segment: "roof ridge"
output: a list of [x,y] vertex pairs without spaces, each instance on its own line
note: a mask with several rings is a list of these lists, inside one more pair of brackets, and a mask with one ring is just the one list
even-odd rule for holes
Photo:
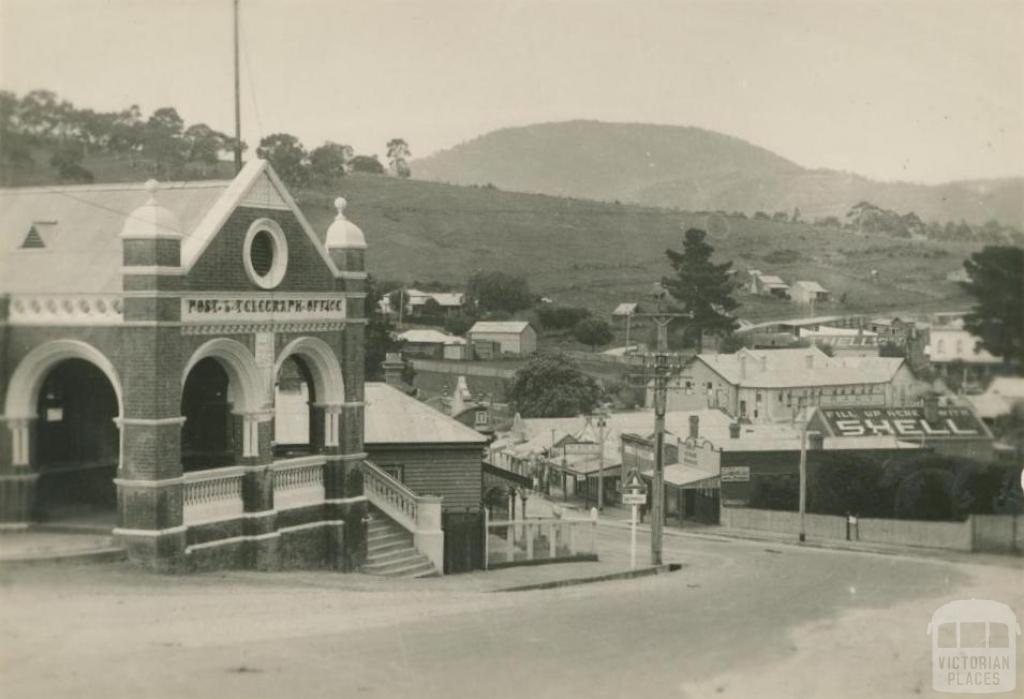
[[[136,190],[146,190],[146,182],[114,182],[112,183],[99,183],[76,185],[58,185],[14,186],[0,187],[0,195],[32,193],[89,192]],[[172,189],[225,187],[230,184],[232,180],[179,180],[175,181],[162,181],[158,183],[158,191]]]

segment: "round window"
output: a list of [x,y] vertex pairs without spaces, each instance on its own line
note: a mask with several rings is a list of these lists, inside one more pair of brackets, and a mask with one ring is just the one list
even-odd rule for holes
[[245,239],[243,259],[245,270],[252,282],[264,289],[272,289],[280,283],[284,276],[287,265],[288,253],[285,236],[279,225],[271,219],[259,219],[250,226]]
[[274,242],[272,237],[267,231],[261,230],[254,237],[250,250],[250,260],[255,273],[260,277],[264,277],[271,271],[274,257]]

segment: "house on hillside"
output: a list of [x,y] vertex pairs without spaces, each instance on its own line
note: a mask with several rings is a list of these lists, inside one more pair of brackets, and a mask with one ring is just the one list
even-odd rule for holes
[[[757,350],[742,349],[734,354],[700,354],[693,358],[670,383],[667,399],[669,410],[720,409],[737,419],[757,423],[794,421],[812,407],[899,407],[912,404],[926,387],[919,383],[903,358],[866,357],[830,357],[816,347],[805,348]],[[652,391],[648,390],[648,406],[653,398]]]
[[964,391],[978,393],[991,377],[1004,371],[1007,366],[1004,361],[978,346],[979,339],[963,327],[962,319],[943,326],[932,326],[928,332],[928,341],[925,352],[931,365],[943,376],[954,380],[961,385]]
[[429,359],[465,359],[465,350],[468,340],[433,329],[416,328],[407,330],[396,335],[397,339],[403,343],[403,353],[410,357]]
[[770,296],[787,300],[790,296],[790,287],[779,276],[764,274],[759,270],[749,270],[749,292],[753,295]]
[[479,321],[466,334],[478,358],[484,358],[488,355],[498,354],[503,355],[524,356],[536,353],[537,345],[537,333],[527,321]]
[[422,314],[428,309],[428,305],[432,302],[437,305],[445,316],[457,315],[462,312],[466,304],[466,297],[464,293],[458,292],[431,292],[409,289],[404,292],[406,308],[406,313],[413,316]]
[[803,305],[811,305],[828,302],[830,299],[830,293],[816,281],[809,281],[803,280],[794,282],[791,292],[791,296],[794,302]]

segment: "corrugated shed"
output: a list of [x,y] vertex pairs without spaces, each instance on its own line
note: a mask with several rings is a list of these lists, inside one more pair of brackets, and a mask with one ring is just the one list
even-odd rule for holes
[[474,324],[468,334],[481,333],[507,333],[518,334],[524,331],[530,324],[526,321],[481,321]]
[[442,344],[465,344],[467,341],[462,338],[431,329],[409,329],[397,335],[397,339],[411,343]]
[[809,292],[822,293],[827,293],[827,290],[815,281],[805,281],[801,280],[794,283],[794,289],[798,288],[798,287]]

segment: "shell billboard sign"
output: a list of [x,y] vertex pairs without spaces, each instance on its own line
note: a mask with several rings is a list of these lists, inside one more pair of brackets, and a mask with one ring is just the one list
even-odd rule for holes
[[911,440],[928,439],[979,439],[990,438],[991,434],[973,411],[963,407],[938,407],[930,418],[923,407],[876,409],[862,408],[820,409],[811,423],[816,423],[817,428],[834,437],[860,437],[889,436]]

